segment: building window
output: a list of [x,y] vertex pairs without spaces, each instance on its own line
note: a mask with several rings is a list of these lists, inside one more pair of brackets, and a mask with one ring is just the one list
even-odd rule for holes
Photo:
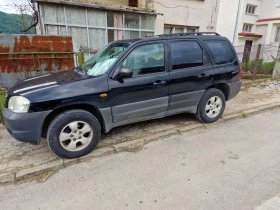
[[244,32],[251,32],[252,30],[253,24],[250,24],[244,23],[243,28],[242,32],[243,31]]
[[155,35],[154,34],[155,15],[143,14],[110,10],[104,10],[71,6],[67,6],[52,4],[45,4],[41,6],[42,10],[42,19],[44,19],[44,29],[45,34],[65,35],[69,35],[73,37],[73,46],[75,51],[82,50],[86,52],[95,52],[102,48],[109,42],[122,39],[130,39],[151,36]]
[[257,7],[258,6],[254,5],[247,4],[246,9],[246,13],[251,14],[255,14],[255,12]]
[[108,42],[115,41],[113,40],[130,39],[142,37],[153,36],[154,34],[154,16],[142,14],[129,13],[125,13],[113,11],[108,11],[106,12],[107,16],[107,28]]
[[129,2],[128,6],[133,7],[138,7],[138,0],[129,0],[128,4]]
[[276,42],[280,42],[280,27],[278,27],[276,31],[276,36],[275,40]]
[[164,34],[177,33],[181,33],[196,32],[198,31],[198,27],[184,26],[176,26],[168,25],[164,25]]

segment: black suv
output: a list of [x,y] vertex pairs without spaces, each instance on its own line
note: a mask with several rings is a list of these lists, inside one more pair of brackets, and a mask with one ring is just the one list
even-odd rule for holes
[[96,54],[83,65],[75,68],[71,71],[45,74],[24,80],[8,90],[5,107],[3,111],[4,124],[11,135],[20,141],[39,144],[41,137],[46,137],[50,148],[57,155],[66,158],[74,158],[82,156],[92,151],[100,139],[102,132],[108,132],[115,127],[131,123],[159,118],[184,112],[193,113],[199,121],[210,123],[217,121],[224,112],[226,101],[237,95],[241,87],[241,68],[235,51],[229,40],[215,33],[185,33],[183,34],[167,34],[148,38],[117,41],[110,43]]

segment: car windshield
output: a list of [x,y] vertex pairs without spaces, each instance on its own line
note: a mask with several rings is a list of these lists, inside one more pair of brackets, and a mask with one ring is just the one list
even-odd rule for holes
[[128,48],[129,44],[130,43],[114,43],[106,46],[102,49],[99,51],[92,57],[81,66],[81,68],[85,70],[88,75],[93,76],[100,76],[106,73],[109,69],[116,61],[121,54]]

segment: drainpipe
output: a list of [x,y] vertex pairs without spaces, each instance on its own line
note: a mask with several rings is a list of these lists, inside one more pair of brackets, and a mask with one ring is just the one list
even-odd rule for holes
[[234,31],[232,43],[234,45],[236,37],[237,27],[238,29],[238,23],[240,11],[241,0],[239,0],[238,5],[237,13],[236,18],[235,26]]

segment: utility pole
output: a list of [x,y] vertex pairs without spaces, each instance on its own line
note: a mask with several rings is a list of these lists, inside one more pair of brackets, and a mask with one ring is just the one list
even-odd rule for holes
[[234,31],[232,44],[235,46],[236,37],[238,28],[238,23],[240,14],[241,0],[239,0],[238,3],[237,11],[235,23]]
[[275,79],[280,79],[280,43],[279,45],[277,55],[275,64],[272,78]]

